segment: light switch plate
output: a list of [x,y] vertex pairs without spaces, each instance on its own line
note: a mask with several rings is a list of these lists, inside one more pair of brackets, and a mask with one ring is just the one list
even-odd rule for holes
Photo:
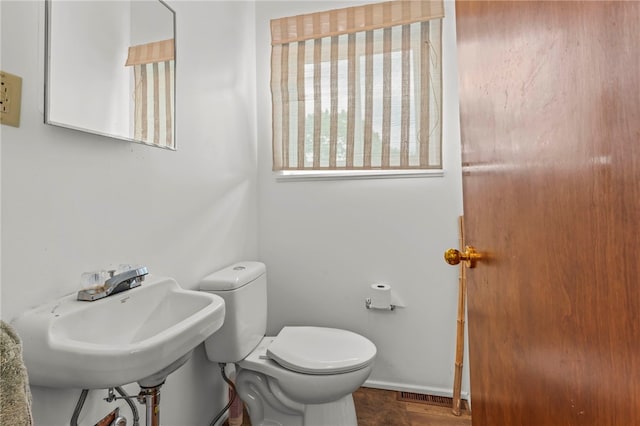
[[0,71],[0,124],[4,124],[16,127],[19,127],[20,123],[20,117],[22,82],[22,78],[18,76],[2,71]]

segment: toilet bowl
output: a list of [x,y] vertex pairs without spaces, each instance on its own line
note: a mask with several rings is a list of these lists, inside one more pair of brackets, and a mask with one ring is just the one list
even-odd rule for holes
[[[299,425],[357,425],[351,394],[365,382],[371,372],[375,355],[375,347],[371,342],[356,334],[337,329],[314,327],[285,327],[277,337],[264,337],[257,347],[243,360],[239,362],[236,383],[239,395],[246,404],[253,424],[280,424],[288,426]],[[287,345],[295,340],[302,342],[318,337],[303,356],[297,359],[293,357],[285,361],[286,366],[282,365],[280,359],[276,360],[269,348],[279,346],[283,331],[287,337]],[[323,342],[327,344],[320,354],[313,354],[313,348],[322,346]],[[333,355],[343,355],[349,352],[353,353],[347,358],[336,357]],[[336,340],[341,340],[344,346],[335,346]],[[341,334],[339,339],[334,339],[333,333]],[[333,354],[331,349],[337,349],[337,353]],[[317,405],[325,405],[321,410]],[[352,339],[351,344],[345,344]]]
[[266,329],[266,267],[260,262],[241,262],[205,277],[201,284],[201,290],[214,292],[225,299],[227,314],[222,328],[205,341],[205,348],[209,359],[214,362],[234,362],[237,368],[236,383],[238,394],[245,403],[253,425],[292,426],[356,426],[357,422],[351,393],[362,385],[371,373],[376,354],[376,347],[370,340],[351,331],[333,328],[302,326],[286,326],[275,336],[263,336]]

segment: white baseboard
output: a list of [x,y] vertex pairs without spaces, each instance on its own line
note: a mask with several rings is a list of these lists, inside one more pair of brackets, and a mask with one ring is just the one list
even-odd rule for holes
[[[367,380],[362,386],[368,387],[396,391],[410,392],[431,395],[438,396],[453,397],[453,390],[449,388],[442,388],[425,386],[411,385],[400,383],[375,380]],[[469,398],[468,392],[463,391],[460,398],[468,400]]]

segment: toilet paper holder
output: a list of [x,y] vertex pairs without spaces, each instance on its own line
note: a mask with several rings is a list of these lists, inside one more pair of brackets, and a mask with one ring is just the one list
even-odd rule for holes
[[395,310],[396,306],[397,305],[391,304],[387,306],[374,306],[373,307],[371,297],[370,299],[369,297],[365,299],[365,305],[366,309],[391,310],[389,311],[391,311]]
[[392,293],[391,285],[382,283],[374,283],[369,286],[369,293],[365,300],[365,307],[368,309],[373,309],[391,311],[395,310],[397,304]]

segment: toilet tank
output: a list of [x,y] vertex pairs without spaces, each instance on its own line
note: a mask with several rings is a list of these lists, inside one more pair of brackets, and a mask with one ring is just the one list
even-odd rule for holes
[[261,262],[242,261],[206,276],[200,284],[200,290],[216,294],[224,299],[226,312],[223,325],[218,331],[205,340],[205,347],[208,359],[214,362],[237,362],[243,360],[258,344],[266,333],[267,308],[266,267]]

